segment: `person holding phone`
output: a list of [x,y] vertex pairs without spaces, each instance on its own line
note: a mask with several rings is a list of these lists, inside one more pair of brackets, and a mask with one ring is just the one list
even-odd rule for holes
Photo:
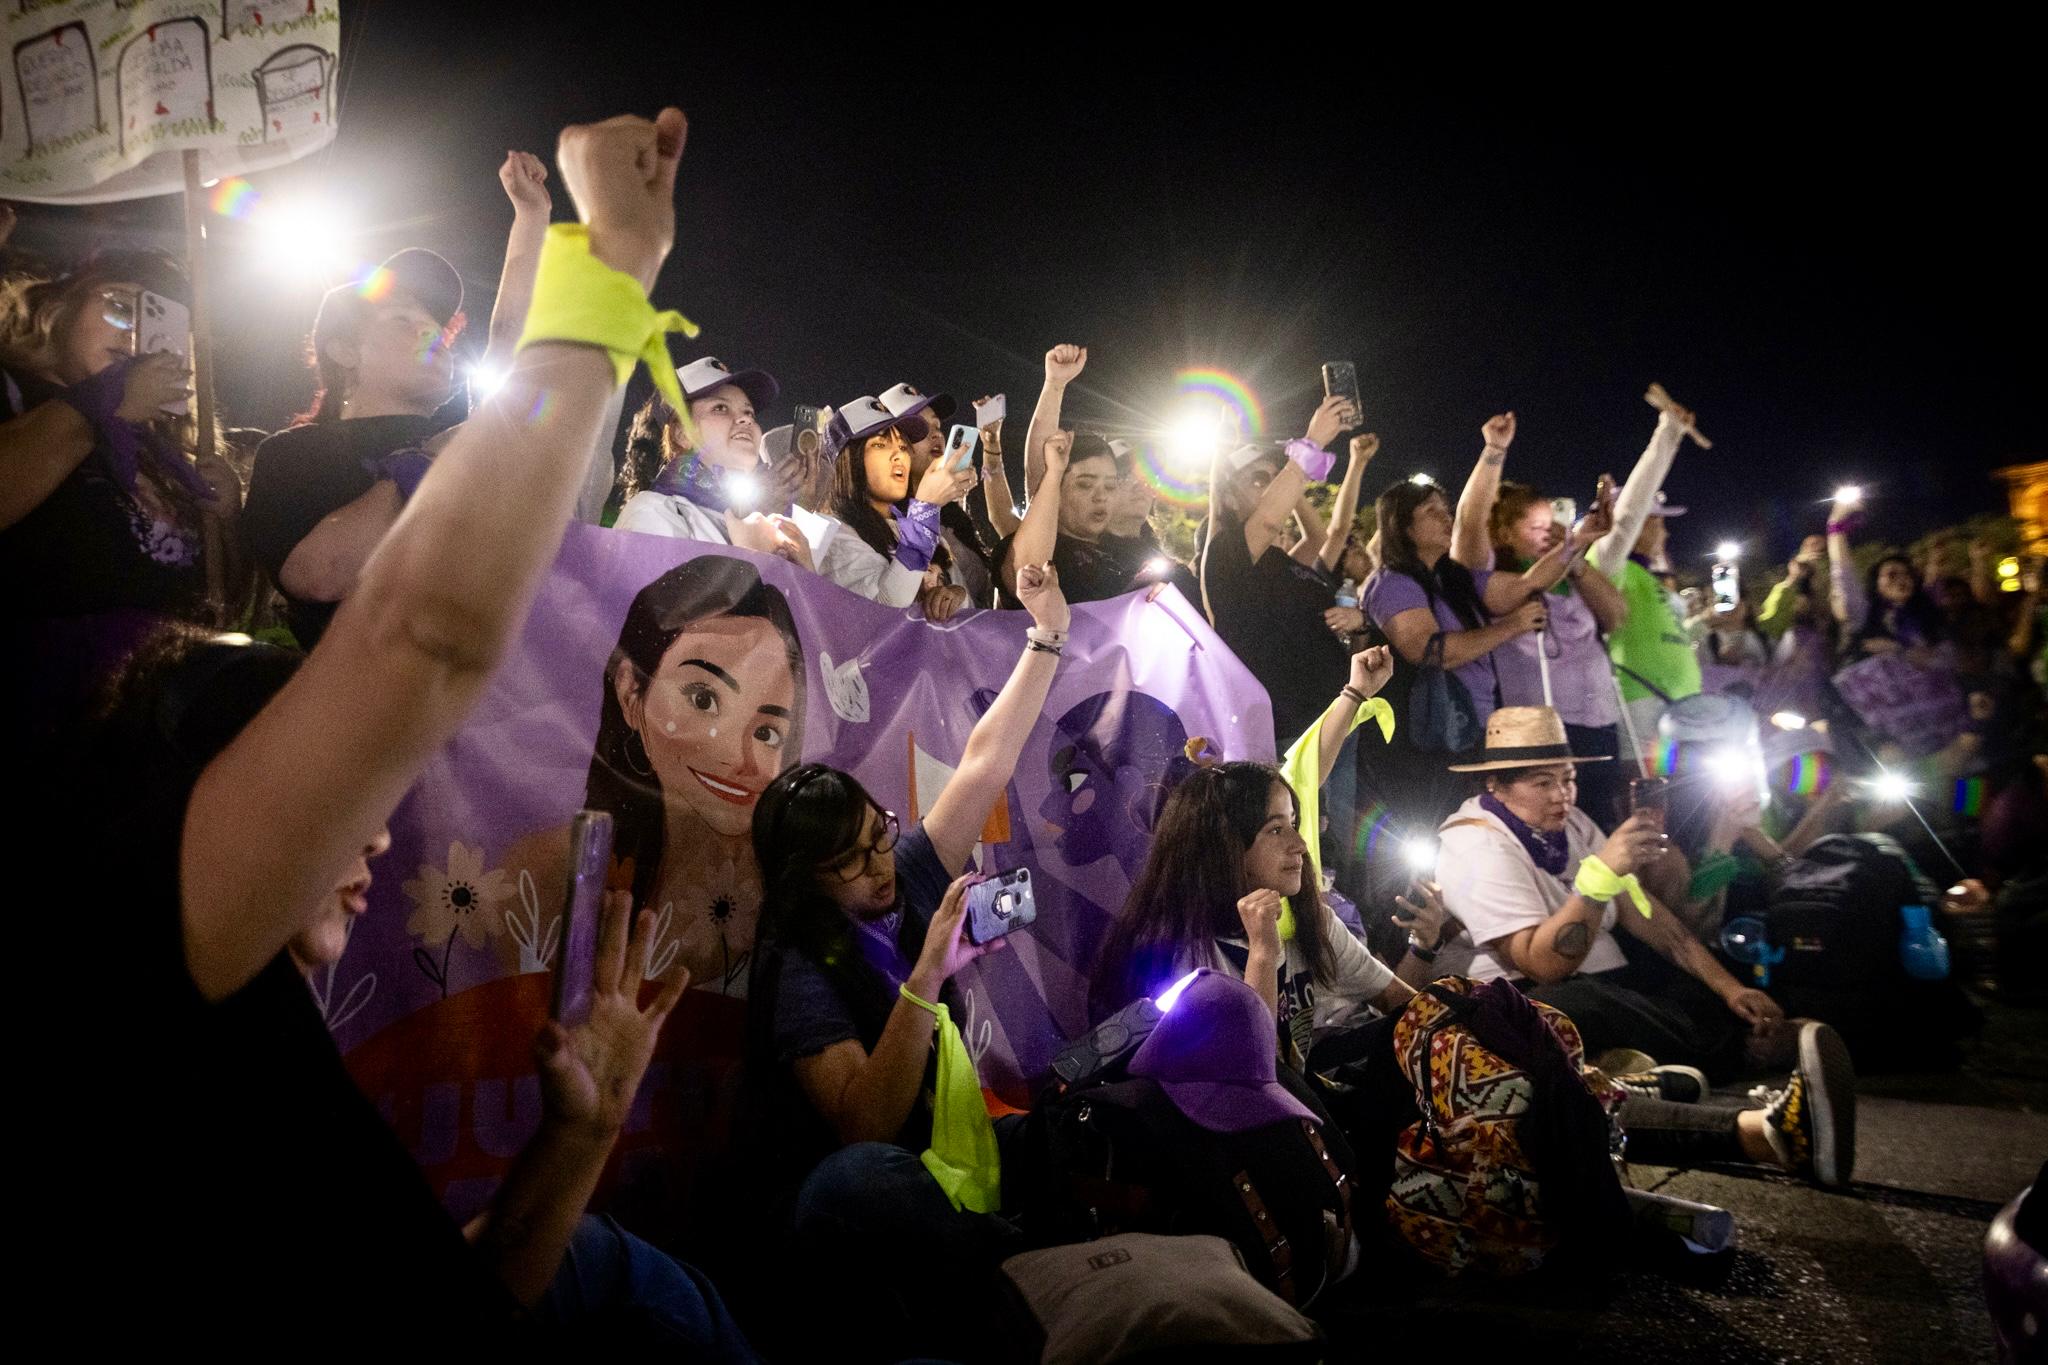
[[103,254],[56,278],[13,274],[0,287],[0,568],[14,585],[1,627],[11,659],[34,662],[34,669],[9,669],[4,692],[9,733],[23,743],[45,747],[80,717],[95,689],[135,642],[165,620],[206,621],[211,615],[205,545],[205,519],[239,500],[239,483],[226,468],[202,474],[184,440],[183,423],[163,411],[188,393],[186,363],[177,353],[135,354],[142,295],[184,296],[183,278],[174,261],[154,253]]
[[[791,1214],[799,1248],[829,1272],[813,1282],[844,1293],[885,1336],[909,1336],[915,1326],[972,1333],[1006,1230],[989,1216],[956,1210],[918,1156],[931,1142],[932,1113],[926,1094],[934,1060],[935,1016],[903,996],[947,1004],[957,1022],[966,1016],[952,979],[967,963],[1008,946],[1003,937],[977,947],[964,938],[968,864],[990,811],[1000,802],[1051,686],[1071,617],[1055,569],[1033,564],[1019,572],[1018,591],[1032,619],[1016,669],[972,731],[954,775],[920,823],[906,830],[852,775],[816,762],[790,769],[768,786],[754,810],[753,843],[766,886],[749,985],[747,1109],[758,1134],[749,1145],[774,1196],[762,1201]],[[913,1256],[922,1269],[908,1280],[901,1269]],[[942,1349],[950,1342],[926,1340],[918,1349]]]
[[927,438],[929,424],[922,410],[900,419],[872,395],[841,405],[828,428],[827,445],[834,453],[833,514],[841,524],[817,570],[838,585],[888,606],[903,607],[922,602],[933,619],[944,619],[964,605],[965,592],[932,595],[931,588],[950,584],[952,553],[940,534],[943,506],[964,496],[977,480],[972,467],[956,470],[943,461],[932,461],[921,476],[913,476],[916,446]]
[[[351,1080],[300,969],[321,964],[344,940],[392,811],[464,723],[516,642],[584,483],[581,464],[562,455],[592,445],[619,385],[612,346],[542,334],[527,336],[504,389],[449,442],[310,656],[220,637],[128,673],[76,776],[94,789],[90,823],[59,816],[47,834],[63,865],[100,865],[123,886],[125,942],[107,983],[130,1007],[72,1019],[48,1069],[74,1078],[54,1093],[76,1127],[49,1182],[66,1211],[36,1220],[58,1244],[49,1265],[68,1278],[110,1235],[151,1271],[121,1289],[121,1312],[95,1321],[101,1338],[200,1334],[221,1354],[252,1355],[314,1330],[326,1350],[528,1348],[602,1314],[614,1333],[628,1307],[692,1349],[714,1360],[755,1358],[701,1278],[583,1211],[622,1127],[680,978],[640,1004],[641,970],[655,915],[614,900],[605,918],[589,1026],[542,1029],[535,1050],[541,1099],[539,1128],[478,1223],[458,1229],[371,1100]],[[588,232],[549,239],[535,289],[582,316],[618,308],[621,332],[643,336],[650,288],[674,238],[674,178],[685,135],[680,110],[623,118],[564,129],[556,157]],[[147,1018],[150,1048],[177,1064],[138,1069],[117,1089],[102,1085],[106,1060],[133,1051],[135,1019]],[[147,1179],[108,1179],[139,1168],[134,1114],[176,1115],[148,1130]]]
[[[1576,753],[1613,756],[1621,752],[1619,707],[1603,637],[1621,628],[1627,619],[1627,603],[1609,580],[1591,571],[1580,554],[1544,598],[1548,613],[1544,630],[1517,636],[1495,651],[1493,660],[1503,705],[1554,705],[1565,721]],[[1570,519],[1559,521],[1556,505],[1531,487],[1501,479],[1514,432],[1512,413],[1489,424],[1484,446],[1459,497],[1454,520],[1452,558],[1469,569],[1503,569],[1521,573],[1557,547],[1573,529]],[[1594,764],[1581,775],[1578,802],[1599,823],[1611,825],[1620,819],[1620,793],[1614,771]],[[1602,475],[1587,526],[1604,531],[1610,527],[1615,494],[1612,478]],[[1546,664],[1552,684],[1547,698],[1542,684]]]
[[[989,607],[995,603],[993,558],[967,506],[977,484],[959,499],[941,506],[939,534],[948,551],[945,576],[934,573],[921,598],[928,618],[945,621],[962,606]],[[917,487],[934,462],[944,457],[957,473],[977,468],[982,434],[970,426],[949,426],[958,406],[949,394],[926,395],[910,383],[901,383],[879,395],[878,401],[900,419],[926,414],[926,435],[912,447],[911,484]]]

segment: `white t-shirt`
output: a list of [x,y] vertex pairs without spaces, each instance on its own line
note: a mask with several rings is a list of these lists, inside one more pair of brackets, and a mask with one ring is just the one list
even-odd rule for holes
[[[616,529],[730,545],[723,514],[700,506],[681,496],[644,490],[627,500],[614,524]],[[817,514],[797,505],[790,514],[808,542],[815,565],[821,565],[842,524],[835,519]]]
[[[1311,977],[1299,938],[1284,941],[1278,992],[1280,1030],[1304,1059],[1317,1038],[1352,1025],[1395,978],[1392,970],[1371,954],[1351,930],[1331,914],[1326,928],[1332,955],[1330,979],[1320,984]],[[1182,970],[1204,965],[1242,979],[1249,946],[1242,937],[1215,939],[1210,961],[1186,963]]]
[[877,552],[857,534],[847,529],[844,534],[835,534],[825,554],[814,559],[819,573],[838,585],[886,606],[907,607],[916,601],[924,580],[924,571],[907,568],[894,558]]
[[[1495,953],[1493,942],[1544,922],[1572,897],[1572,882],[1583,859],[1598,852],[1605,839],[1596,824],[1575,806],[1568,811],[1565,828],[1569,851],[1564,874],[1555,876],[1540,869],[1512,832],[1474,796],[1441,826],[1437,875],[1447,910],[1464,924],[1475,947],[1468,974],[1476,980],[1522,976],[1503,951]],[[1626,959],[1613,937],[1617,902],[1609,902],[1593,945],[1579,969],[1586,974],[1625,967]]]

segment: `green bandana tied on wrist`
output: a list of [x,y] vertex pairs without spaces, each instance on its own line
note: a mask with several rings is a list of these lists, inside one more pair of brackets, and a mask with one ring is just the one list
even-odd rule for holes
[[1638,912],[1646,919],[1652,918],[1651,902],[1635,874],[1618,875],[1597,856],[1588,856],[1582,862],[1574,882],[1574,889],[1593,900],[1608,901],[1625,891]]
[[994,1214],[1000,1208],[1001,1176],[999,1149],[974,1063],[946,1005],[925,1000],[910,991],[907,984],[900,988],[901,997],[936,1016],[938,1031],[938,1056],[931,1145],[920,1158],[957,1210]]
[[597,260],[590,250],[588,228],[579,224],[553,224],[548,230],[539,260],[532,299],[516,350],[548,342],[593,345],[609,352],[618,384],[623,385],[639,362],[647,363],[656,390],[690,430],[691,418],[665,343],[668,332],[697,337],[700,328],[676,311],[656,311],[636,279]]
[[[1321,765],[1320,740],[1323,718],[1319,718],[1288,750],[1279,768],[1283,778],[1295,794],[1299,816],[1298,830],[1307,846],[1308,865],[1306,875],[1320,880],[1320,793]],[[1360,705],[1346,732],[1346,738],[1369,717],[1377,721],[1384,742],[1390,742],[1396,725],[1393,709],[1385,700],[1373,696]],[[1283,942],[1293,940],[1297,927],[1291,900],[1284,899],[1277,929]],[[1332,708],[1344,704],[1349,699],[1341,698],[1331,703]]]

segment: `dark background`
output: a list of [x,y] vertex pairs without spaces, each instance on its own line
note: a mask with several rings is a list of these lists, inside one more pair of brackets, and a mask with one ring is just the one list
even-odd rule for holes
[[[1583,500],[1602,469],[1624,477],[1653,425],[1641,390],[1657,379],[1698,412],[1715,449],[1686,448],[1667,488],[1695,514],[1674,526],[1678,560],[1737,535],[1781,558],[1825,517],[1819,501],[1846,479],[1873,487],[1872,533],[1898,540],[2004,503],[1993,467],[2037,457],[2043,267],[2027,199],[2039,148],[2024,74],[1994,34],[1862,50],[1765,31],[1716,44],[1637,32],[1627,20],[1583,33],[1502,34],[1481,21],[1434,37],[1382,35],[1368,26],[1283,32],[1264,17],[1162,10],[1147,18],[1028,6],[981,32],[904,13],[831,34],[795,13],[758,9],[706,18],[672,4],[556,7],[533,17],[505,5],[347,0],[337,144],[254,182],[276,200],[316,186],[355,222],[364,259],[413,243],[441,250],[465,272],[477,348],[511,216],[494,173],[508,146],[550,155],[560,124],[678,102],[691,116],[676,246],[658,295],[705,327],[676,351],[771,369],[790,399],[832,404],[906,380],[966,397],[998,388],[1028,414],[1046,347],[1068,339],[1092,348],[1068,416],[1116,430],[1153,428],[1172,418],[1174,370],[1213,365],[1246,377],[1267,407],[1270,436],[1299,432],[1318,395],[1320,361],[1352,358],[1383,452],[1366,494],[1417,468],[1461,481],[1487,415],[1512,406],[1522,423],[1508,473]],[[232,425],[280,426],[311,394],[299,351],[318,288],[253,266],[243,224],[216,218],[222,416]],[[18,244],[55,252],[129,239],[177,243],[176,199],[89,209],[26,208]]]

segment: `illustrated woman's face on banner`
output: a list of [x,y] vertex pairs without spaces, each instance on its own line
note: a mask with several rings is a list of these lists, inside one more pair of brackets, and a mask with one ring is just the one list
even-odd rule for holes
[[628,722],[638,733],[668,809],[686,808],[719,834],[737,837],[750,831],[754,806],[766,785],[798,756],[789,750],[798,682],[791,672],[784,640],[767,620],[748,617],[713,617],[675,636],[642,695],[630,664],[622,662],[613,680]]

